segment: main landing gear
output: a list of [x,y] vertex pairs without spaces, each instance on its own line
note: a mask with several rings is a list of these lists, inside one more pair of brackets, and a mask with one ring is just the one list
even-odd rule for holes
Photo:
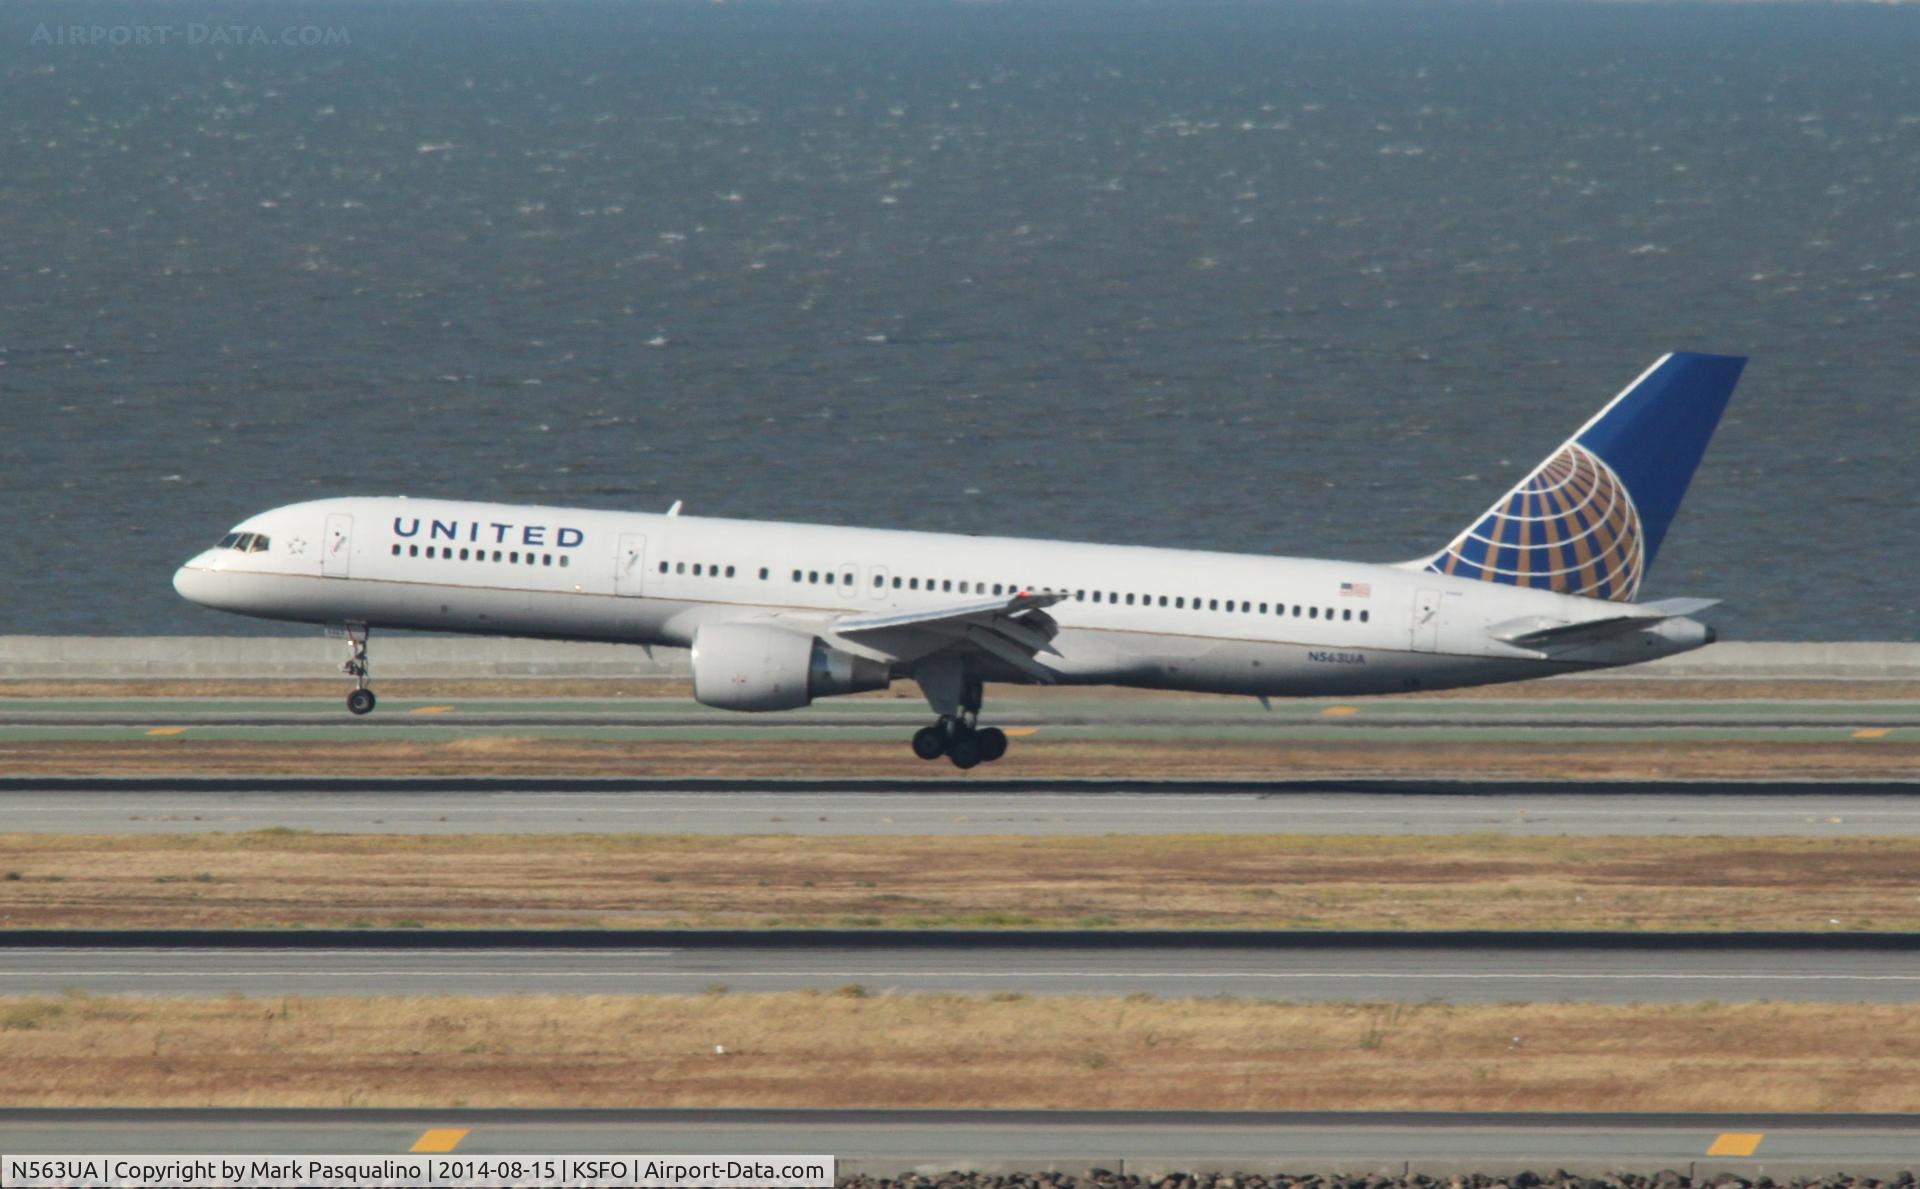
[[1009,739],[1004,731],[996,727],[979,728],[977,723],[982,701],[981,683],[975,680],[959,681],[958,697],[951,700],[938,696],[941,674],[929,674],[920,681],[936,710],[946,709],[942,702],[950,704],[952,713],[942,713],[938,721],[917,731],[911,741],[914,754],[923,760],[932,761],[944,755],[958,768],[964,770],[1000,759],[1006,754]]
[[920,729],[912,738],[912,750],[921,759],[930,761],[945,755],[958,769],[970,769],[981,763],[998,760],[1005,755],[1008,745],[1008,736],[998,727],[977,728],[960,720],[944,718],[938,722]]
[[356,688],[347,696],[347,707],[353,715],[361,716],[371,713],[377,705],[377,697],[369,687],[369,652],[368,643],[369,629],[364,625],[347,625],[343,630],[349,646],[349,657],[341,666],[342,672],[356,680]]

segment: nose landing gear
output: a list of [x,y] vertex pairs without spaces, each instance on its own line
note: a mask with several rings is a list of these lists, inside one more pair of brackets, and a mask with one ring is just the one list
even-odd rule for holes
[[349,657],[341,666],[342,672],[356,680],[356,688],[347,696],[347,707],[355,716],[363,716],[372,712],[377,704],[377,697],[369,687],[369,629],[364,625],[346,625],[341,631],[348,641]]

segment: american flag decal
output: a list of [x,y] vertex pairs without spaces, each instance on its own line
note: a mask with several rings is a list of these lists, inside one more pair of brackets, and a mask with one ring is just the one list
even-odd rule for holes
[[1369,583],[1341,582],[1339,590],[1340,595],[1347,597],[1371,597],[1371,587]]

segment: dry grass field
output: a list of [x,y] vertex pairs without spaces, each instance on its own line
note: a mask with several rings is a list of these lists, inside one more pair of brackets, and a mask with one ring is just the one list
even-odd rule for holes
[[835,992],[659,997],[568,997],[168,1000],[79,996],[0,1000],[6,1106],[707,1107],[736,1106],[1063,1108],[1763,1111],[1912,1111],[1920,1108],[1920,1015],[1904,1006],[1755,1005],[1587,1006],[1290,1005],[1260,1001],[874,995],[854,986]]
[[0,835],[0,914],[7,927],[858,927],[1908,930],[1920,928],[1920,838],[1362,837],[1358,836],[842,837],[651,835],[348,836],[272,830],[237,834],[110,836]]
[[[1920,775],[1920,737],[1820,742],[1698,742],[1651,745],[1643,741],[1546,743],[1256,739],[1136,740],[1050,738],[1045,731],[1015,741],[1015,755],[1003,764],[975,769],[978,778],[1104,778],[1227,779],[1411,777],[1433,779],[1760,779],[1764,778],[1897,779]],[[198,739],[187,735],[144,739],[12,741],[0,747],[0,763],[10,775],[200,775],[707,777],[923,778],[956,776],[954,769],[915,760],[903,739],[810,741],[538,738],[491,736],[433,740],[378,739],[304,742]]]

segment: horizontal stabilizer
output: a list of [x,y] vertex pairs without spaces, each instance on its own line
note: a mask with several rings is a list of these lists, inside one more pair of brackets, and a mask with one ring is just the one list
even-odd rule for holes
[[1521,648],[1540,649],[1589,643],[1643,628],[1652,623],[1671,618],[1691,615],[1715,605],[1721,600],[1698,598],[1673,598],[1632,605],[1627,613],[1594,620],[1567,622],[1540,616],[1525,617],[1493,625],[1488,632],[1493,638]]

